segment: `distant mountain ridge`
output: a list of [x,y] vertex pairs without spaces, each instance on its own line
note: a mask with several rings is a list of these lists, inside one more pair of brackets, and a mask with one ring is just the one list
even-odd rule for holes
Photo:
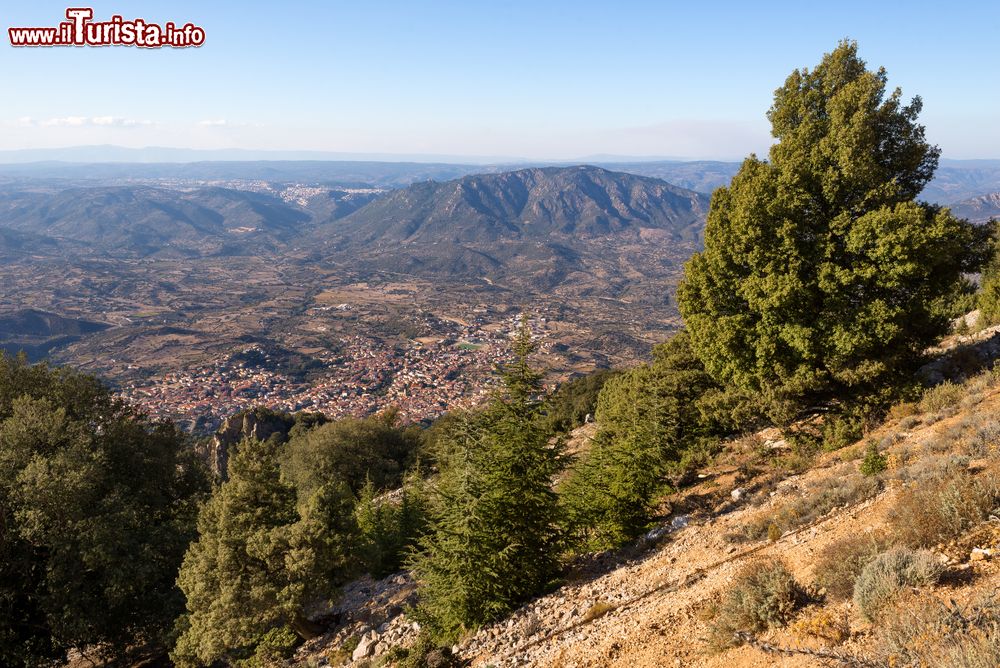
[[984,223],[994,218],[1000,218],[1000,192],[993,192],[958,202],[951,206],[952,212],[956,215],[974,222]]
[[599,167],[579,166],[566,168],[531,168],[496,174],[473,175],[442,183],[424,182],[393,192],[330,226],[326,230],[354,245],[377,243],[431,244],[436,243],[487,243],[502,240],[548,239],[554,235],[582,239],[612,235],[638,238],[644,229],[659,230],[674,238],[695,239],[700,233],[708,207],[708,197],[656,179],[611,171]]

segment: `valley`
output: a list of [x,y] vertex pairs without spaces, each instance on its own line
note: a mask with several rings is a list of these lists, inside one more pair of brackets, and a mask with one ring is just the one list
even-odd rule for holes
[[[200,163],[192,166],[103,164],[88,172],[74,165],[0,166],[0,347],[98,374],[139,406],[200,433],[211,431],[229,414],[257,403],[284,410],[320,410],[332,416],[363,415],[396,406],[405,420],[419,422],[480,400],[488,391],[492,368],[505,357],[508,335],[520,313],[528,313],[544,346],[538,357],[550,384],[597,369],[635,364],[680,324],[672,296],[686,259],[699,248],[709,196],[662,180],[669,177],[707,192],[730,178],[735,162],[612,164],[629,172],[582,166],[513,169],[465,166],[378,163]],[[944,169],[929,192],[1000,185],[1000,171]],[[975,220],[987,219],[996,203],[987,194],[957,206]],[[38,329],[39,317],[57,325]]]

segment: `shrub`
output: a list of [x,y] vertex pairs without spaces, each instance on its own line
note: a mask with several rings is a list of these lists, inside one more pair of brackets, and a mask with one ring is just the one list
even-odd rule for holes
[[953,602],[947,605],[936,599],[928,597],[914,597],[897,603],[898,614],[887,617],[885,625],[880,629],[876,646],[881,649],[883,663],[892,666],[932,666],[936,668],[994,668],[1000,664],[1000,605],[994,596],[981,598],[962,608]]
[[902,402],[893,405],[888,412],[888,418],[899,420],[915,415],[918,411],[917,403],[911,402]]
[[887,469],[887,459],[885,455],[880,453],[877,446],[874,442],[870,442],[867,447],[866,454],[860,465],[859,470],[861,474],[869,477],[878,475]]
[[615,609],[611,604],[603,601],[599,601],[591,606],[586,612],[583,617],[583,620],[588,622],[601,617]]
[[815,569],[816,575],[816,584],[826,590],[826,595],[833,599],[842,600],[852,597],[856,579],[866,565],[872,561],[884,548],[884,541],[881,537],[870,535],[849,535],[832,543],[822,550],[818,557]]
[[926,547],[958,536],[986,519],[996,506],[1000,493],[996,478],[978,479],[963,471],[954,474],[938,483],[924,487],[910,488],[900,496],[890,516],[897,538],[902,544],[914,547]]
[[875,557],[862,570],[855,582],[853,600],[863,617],[870,621],[875,621],[883,610],[906,588],[931,585],[937,582],[942,572],[942,566],[932,553],[924,551],[913,551],[906,548],[894,548]]
[[965,472],[971,460],[966,455],[950,454],[943,455],[931,455],[915,458],[913,462],[895,472],[894,477],[906,481],[922,484],[936,484],[943,480]]
[[857,419],[845,416],[835,416],[825,422],[823,426],[823,449],[829,451],[836,450],[849,445],[861,438],[862,434],[861,422]]
[[776,528],[779,537],[788,531],[810,523],[837,507],[872,497],[880,491],[881,483],[878,479],[863,476],[859,474],[833,475],[810,486],[801,497],[785,503],[772,513],[761,515],[744,526],[740,534],[732,537],[737,540],[757,540],[773,535],[772,526]]
[[1000,421],[990,418],[979,423],[966,438],[965,443],[966,449],[969,455],[973,457],[985,457],[992,454],[1000,443]]
[[710,625],[710,640],[713,647],[720,649],[740,643],[736,635],[740,631],[755,633],[774,627],[785,626],[805,599],[804,593],[784,563],[758,561],[748,565],[736,576],[731,586],[724,592],[715,618]]
[[965,390],[962,385],[954,383],[950,381],[946,381],[925,391],[919,405],[921,410],[928,413],[938,413],[954,406],[958,404],[965,394]]
[[837,644],[844,642],[850,635],[849,622],[845,613],[839,614],[829,610],[819,610],[814,614],[798,622],[792,627],[792,631],[798,634],[822,639]]

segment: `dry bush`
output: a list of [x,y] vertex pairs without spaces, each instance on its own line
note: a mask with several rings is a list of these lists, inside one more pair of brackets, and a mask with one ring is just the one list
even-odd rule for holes
[[909,430],[921,423],[921,419],[914,415],[913,416],[909,416],[902,419],[899,424],[900,428],[904,430]]
[[805,601],[805,594],[785,565],[780,562],[755,561],[749,564],[737,574],[729,588],[723,592],[715,617],[711,622],[709,640],[714,649],[723,649],[739,643],[736,633],[741,631],[755,633],[774,627],[784,626],[790,621],[795,612]]
[[901,491],[900,496],[890,515],[890,521],[897,539],[902,544],[914,547],[927,547],[955,538],[988,518],[1000,499],[1000,487],[995,477],[977,478],[964,470],[952,474],[939,482],[913,486]]
[[600,601],[593,604],[585,613],[583,617],[583,620],[588,622],[601,617],[615,609],[612,605],[604,601]]
[[937,583],[944,568],[932,553],[925,551],[915,551],[904,548],[895,548],[874,557],[862,570],[854,584],[853,600],[862,616],[870,621],[875,621],[892,601],[908,587],[928,586]]
[[964,383],[965,391],[967,395],[981,394],[996,386],[997,376],[992,370],[988,370],[981,373],[971,378]]
[[816,585],[826,590],[826,595],[833,599],[842,600],[852,597],[856,579],[866,565],[885,549],[887,542],[884,537],[871,534],[865,535],[849,535],[832,543],[821,551],[815,565]]
[[996,453],[997,447],[1000,443],[1000,420],[986,416],[982,416],[979,422],[971,428],[969,433],[965,437],[963,445],[965,450],[971,457],[978,458],[988,457]]
[[818,638],[836,644],[842,643],[850,637],[850,626],[846,612],[835,612],[825,609],[821,609],[794,624],[790,629],[798,635]]
[[908,465],[896,469],[893,477],[902,481],[924,485],[937,483],[941,481],[966,472],[971,460],[967,456],[953,453],[942,455],[930,455],[913,459]]
[[937,668],[995,668],[1000,665],[1000,605],[994,596],[984,597],[963,608],[953,603],[947,604],[928,596],[909,596],[900,598],[892,615],[886,615],[885,624],[879,631],[876,645],[881,653],[880,660],[886,665],[902,668],[932,667]]
[[901,420],[907,417],[915,415],[918,411],[918,405],[913,402],[904,402],[893,405],[889,410],[888,415],[889,419]]
[[868,477],[855,473],[847,475],[832,475],[810,486],[801,497],[785,503],[772,513],[762,514],[744,525],[739,533],[730,537],[736,540],[757,540],[772,536],[778,531],[778,537],[789,531],[810,523],[837,507],[875,496],[881,490],[882,484],[877,478]]

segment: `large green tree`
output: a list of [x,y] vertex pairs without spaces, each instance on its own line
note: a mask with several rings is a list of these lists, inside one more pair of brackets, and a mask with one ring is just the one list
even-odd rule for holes
[[295,431],[281,454],[283,469],[299,490],[309,492],[334,479],[345,482],[355,494],[360,494],[366,483],[371,482],[376,491],[397,487],[401,484],[404,473],[415,459],[422,440],[417,429],[396,426],[396,412],[391,410],[382,414],[361,419],[347,418],[324,424],[308,430]]
[[697,353],[715,380],[764,397],[776,418],[786,419],[815,402],[823,403],[834,397],[873,398],[914,369],[924,349],[948,330],[948,302],[963,288],[962,273],[976,270],[986,246],[983,233],[945,210],[915,200],[937,167],[939,150],[926,141],[924,127],[917,123],[921,99],[904,103],[899,88],[887,94],[887,72],[868,70],[854,43],[844,41],[814,69],[794,71],[776,92],[768,116],[776,139],[767,162],[750,155],[728,187],[714,192],[707,221],[704,250],[689,261],[677,300]]
[[170,424],[152,422],[122,402],[96,379],[65,369],[55,369],[0,355],[0,666],[36,666],[61,657],[71,648],[93,649],[106,660],[119,660],[132,650],[162,646],[184,601],[174,582],[185,548],[192,537],[200,492],[207,491],[207,475],[194,458],[187,440]]
[[550,583],[558,571],[560,547],[559,510],[552,482],[561,465],[561,449],[548,442],[548,432],[541,419],[539,375],[531,369],[528,359],[533,347],[527,327],[523,325],[515,346],[515,361],[502,372],[505,393],[495,398],[483,411],[454,423],[438,448],[440,475],[428,491],[429,528],[419,543],[420,551],[413,564],[419,587],[420,602],[418,614],[437,641],[452,641],[461,631],[498,619]]
[[308,637],[317,631],[308,620],[308,607],[329,597],[350,571],[354,495],[339,479],[306,491],[298,490],[281,474],[275,441],[246,440],[241,442],[229,463],[227,478],[203,507],[198,518],[198,537],[186,554],[178,581],[187,599],[187,613],[179,621],[180,636],[171,658],[180,666],[210,665],[217,661],[235,662],[257,656],[274,635]]

